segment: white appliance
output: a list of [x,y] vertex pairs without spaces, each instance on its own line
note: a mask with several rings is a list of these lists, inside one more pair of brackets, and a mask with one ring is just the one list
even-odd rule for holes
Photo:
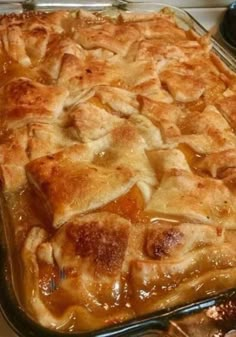
[[[157,1],[157,2],[169,4],[183,7],[202,24],[205,28],[210,29],[218,25],[223,16],[227,6],[229,4],[233,1],[229,0],[189,0],[176,0],[171,1],[165,0],[167,1]],[[9,328],[0,314],[0,337],[16,337],[13,331]],[[0,7],[1,5],[1,0],[0,1]]]

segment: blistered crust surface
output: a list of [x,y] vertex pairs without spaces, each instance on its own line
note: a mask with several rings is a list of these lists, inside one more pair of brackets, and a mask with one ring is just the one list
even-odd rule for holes
[[236,281],[236,189],[236,76],[212,53],[209,35],[200,38],[193,31],[185,31],[178,27],[171,13],[122,13],[114,18],[102,13],[81,12],[38,13],[4,16],[0,20],[0,183],[12,229],[24,282],[19,279],[25,309],[34,319],[45,327],[65,331],[88,331],[124,321],[146,313],[183,304],[234,286]]

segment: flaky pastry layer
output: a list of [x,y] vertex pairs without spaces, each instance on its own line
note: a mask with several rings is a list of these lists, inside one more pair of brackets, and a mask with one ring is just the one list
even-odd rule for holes
[[190,30],[186,31],[178,27],[172,13],[121,13],[112,18],[103,13],[81,12],[38,13],[7,16],[0,18],[0,181],[13,235],[13,241],[19,257],[15,264],[22,269],[23,280],[17,279],[24,309],[39,323],[49,328],[64,331],[87,331],[118,323],[143,314],[189,302],[232,287],[236,281],[236,188],[236,76],[212,53],[209,36],[200,37]]

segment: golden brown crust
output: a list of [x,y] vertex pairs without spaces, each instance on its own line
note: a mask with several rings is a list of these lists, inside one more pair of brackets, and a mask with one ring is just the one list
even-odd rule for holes
[[[183,296],[185,300],[190,296],[196,299],[196,293],[194,289],[195,285],[199,286],[205,284],[213,286],[219,285],[218,281],[223,282],[229,287],[233,284],[232,280],[234,273],[232,272],[236,263],[234,250],[232,245],[225,243],[216,249],[214,246],[207,247],[185,255],[183,259],[169,261],[147,260],[135,260],[131,265],[131,275],[134,294],[132,301],[139,307],[138,312],[140,315],[147,311],[152,312],[158,308],[164,308],[168,307],[169,303],[181,303]],[[147,307],[144,309],[142,305],[142,289],[144,289],[147,283],[160,294],[162,287],[168,287],[168,294],[156,297],[155,291],[151,293],[149,299],[146,303]],[[216,283],[211,279],[215,273],[219,273],[219,278]],[[179,289],[180,293],[175,290]]]
[[58,78],[64,55],[72,55],[78,58],[79,60],[84,61],[86,55],[86,51],[81,48],[75,41],[69,38],[63,38],[60,34],[56,34],[52,36],[48,42],[47,47],[45,51],[45,57],[43,61],[42,67],[42,71],[48,74],[51,78],[56,80]]
[[114,168],[104,168],[87,163],[89,162],[72,161],[66,157],[65,160],[58,160],[57,154],[37,159],[29,163],[26,168],[28,177],[33,186],[45,201],[50,213],[53,218],[53,223],[55,227],[59,227],[69,218],[73,215],[90,211],[98,208],[122,195],[131,188],[134,183],[134,175],[131,170],[123,166],[119,166]]
[[131,91],[126,90],[121,88],[106,86],[101,86],[96,89],[96,95],[106,107],[108,105],[112,110],[117,112],[122,115],[127,116],[139,112],[139,104],[137,100],[137,95]]
[[0,165],[0,179],[1,187],[4,191],[5,192],[13,192],[27,184],[27,181],[24,167],[15,165]]
[[[107,275],[111,276],[120,272],[123,264],[128,243],[130,225],[128,221],[111,213],[92,213],[94,214],[73,218],[66,223],[62,230],[58,232],[58,236],[54,238],[53,245],[59,245],[58,247],[61,251],[61,256],[57,255],[58,263],[62,263],[66,268],[66,264],[62,262],[66,257],[65,251],[69,252],[73,252],[75,256],[71,256],[72,259],[76,257],[76,256],[86,263],[87,260],[91,260],[89,269],[102,276]],[[57,241],[61,239],[63,234],[64,245]],[[70,260],[70,268],[73,264],[73,260]],[[71,245],[70,250],[65,246]],[[61,262],[60,259],[64,259]]]
[[3,104],[8,108],[4,113],[3,119],[10,120],[19,120],[27,118],[49,118],[58,117],[62,110],[64,102],[68,94],[66,89],[55,86],[45,86],[38,83],[30,80],[26,78],[21,78],[13,80],[4,86],[2,94],[3,98]]
[[159,226],[151,225],[148,229],[146,235],[146,251],[149,257],[158,260],[170,258],[174,259],[180,256],[184,257],[185,254],[194,250],[195,249],[213,245],[220,245],[224,240],[224,232],[222,231],[219,232],[217,228],[213,228],[212,226],[195,224],[184,224],[177,226],[172,224],[168,225],[163,226]]
[[81,45],[86,49],[102,48],[107,49],[112,52],[125,56],[127,53],[131,45],[137,40],[138,40],[140,35],[138,30],[131,26],[123,24],[119,25],[111,23],[105,23],[105,24],[88,27],[82,27],[78,29],[74,35],[74,39]]
[[186,303],[235,286],[236,278],[235,226],[236,220],[235,184],[236,180],[236,143],[235,128],[236,76],[211,51],[210,34],[200,37],[192,31],[186,31],[178,27],[173,14],[165,10],[160,13],[123,13],[110,17],[102,12],[94,13],[81,10],[77,13],[65,12],[13,15],[0,17],[0,185],[6,205],[16,251],[19,255],[24,283],[18,286],[24,290],[21,300],[25,305],[24,310],[42,325],[57,330],[80,332],[99,328],[157,310]]
[[32,160],[46,155],[55,153],[61,150],[66,146],[72,146],[75,142],[69,131],[54,124],[32,123],[27,125],[28,132],[28,136],[27,153],[30,160]]
[[232,169],[236,167],[236,150],[234,149],[224,151],[210,154],[205,157],[198,163],[197,167],[204,171],[206,171],[210,173],[214,178],[221,178],[224,173],[228,168]]
[[120,118],[107,112],[106,110],[99,108],[92,104],[88,103],[81,103],[78,108],[75,109],[68,115],[71,120],[70,125],[75,130],[78,135],[78,138],[83,142],[92,141],[90,140],[95,140],[102,137],[108,133],[113,129],[124,121]]
[[216,105],[217,107],[229,122],[230,124],[233,128],[234,130],[236,127],[236,112],[235,114],[236,108],[236,95],[232,95],[234,96],[227,97],[223,99],[218,101]]
[[199,99],[201,97],[205,90],[205,88],[203,84],[198,78],[191,75],[174,73],[169,71],[165,71],[160,74],[161,81],[165,84],[166,84],[169,91],[172,95],[176,101],[183,102],[185,103],[195,101]]
[[28,138],[27,127],[26,129],[25,127],[14,130],[9,129],[9,130],[2,133],[2,140],[0,146],[0,163],[3,164],[25,165],[28,161],[28,156],[26,151],[27,147]]
[[163,214],[168,214],[176,216],[181,216],[194,222],[199,221],[203,223],[213,223],[222,225],[227,228],[235,229],[235,221],[236,217],[235,213],[236,205],[235,199],[233,193],[226,187],[222,181],[196,176],[186,171],[173,169],[166,172],[162,179],[159,187],[153,195],[151,200],[146,209],[149,212],[157,212]]
[[185,31],[177,27],[177,26],[174,22],[170,20],[165,16],[161,16],[157,19],[144,21],[133,23],[133,26],[139,30],[145,39],[153,39],[165,36],[166,37],[168,38],[170,36],[174,37],[177,39],[185,39],[186,35]]

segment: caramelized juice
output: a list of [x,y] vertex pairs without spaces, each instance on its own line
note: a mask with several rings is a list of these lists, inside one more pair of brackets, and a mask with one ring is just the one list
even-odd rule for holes
[[39,269],[39,287],[43,296],[48,296],[54,292],[57,288],[60,282],[60,278],[59,269],[54,265],[53,265],[43,262],[38,261]]
[[202,154],[199,154],[192,149],[191,147],[186,144],[179,144],[177,148],[183,153],[190,167],[193,171],[195,173],[199,175],[206,175],[205,173],[200,170],[198,166],[203,158],[206,156]]
[[22,189],[13,193],[9,193],[6,197],[6,203],[10,213],[11,217],[10,221],[14,227],[16,243],[18,247],[22,247],[25,239],[30,229],[34,226],[38,226],[46,228],[49,233],[53,231],[50,224],[50,219],[49,219],[42,203],[29,187],[23,187]]
[[137,186],[135,185],[128,193],[113,201],[109,203],[100,209],[101,211],[105,211],[115,213],[134,222],[138,222],[149,221],[148,217],[143,214],[144,204],[143,196]]

